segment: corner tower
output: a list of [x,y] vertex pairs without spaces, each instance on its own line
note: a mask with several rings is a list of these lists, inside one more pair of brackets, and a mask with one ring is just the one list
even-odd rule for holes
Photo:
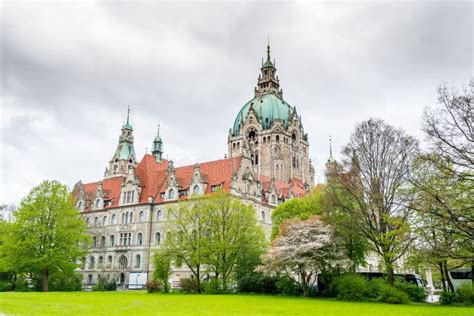
[[240,156],[250,159],[255,173],[268,178],[288,182],[295,178],[310,186],[314,185],[314,171],[309,158],[309,147],[308,136],[304,131],[301,118],[298,114],[296,108],[287,103],[283,98],[283,94],[276,71],[275,62],[271,60],[270,48],[268,44],[266,61],[262,64],[254,92],[254,98],[247,102],[238,113],[228,136],[228,157]]
[[127,119],[126,123],[122,126],[118,144],[115,152],[112,158],[109,162],[109,166],[105,170],[104,178],[110,178],[120,176],[126,176],[129,168],[136,167],[137,163],[135,155],[133,141],[134,141],[133,134],[133,128],[130,122],[130,108],[128,108]]

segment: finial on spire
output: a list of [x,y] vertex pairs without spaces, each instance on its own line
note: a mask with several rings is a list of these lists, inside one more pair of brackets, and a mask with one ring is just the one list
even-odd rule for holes
[[158,127],[157,132],[159,136],[160,129],[160,125],[158,122]]
[[268,35],[267,51],[267,60],[271,60],[270,57],[270,36]]
[[130,109],[130,106],[128,106],[127,120],[127,124],[129,124]]

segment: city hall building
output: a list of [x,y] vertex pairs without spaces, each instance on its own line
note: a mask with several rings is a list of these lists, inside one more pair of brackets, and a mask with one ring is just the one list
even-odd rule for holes
[[[275,66],[270,57],[270,49],[268,45],[266,61],[262,64],[252,99],[245,104],[237,114],[227,136],[228,153],[225,159],[197,163],[185,166],[175,166],[173,161],[163,159],[163,141],[158,133],[154,136],[151,154],[145,154],[139,161],[135,155],[133,130],[128,113],[126,123],[122,126],[116,150],[108,164],[102,180],[91,183],[77,182],[73,191],[79,209],[86,222],[93,239],[83,270],[84,284],[89,285],[97,283],[99,276],[116,279],[120,286],[127,288],[140,288],[149,279],[153,270],[151,259],[154,251],[159,248],[166,235],[166,225],[167,211],[189,196],[207,194],[220,189],[254,206],[257,220],[269,238],[272,224],[271,219],[272,210],[279,204],[290,198],[304,196],[314,187],[315,172],[309,157],[309,139],[304,130],[301,118],[296,109],[284,100]],[[171,279],[174,283],[190,274],[185,267],[174,267]]]

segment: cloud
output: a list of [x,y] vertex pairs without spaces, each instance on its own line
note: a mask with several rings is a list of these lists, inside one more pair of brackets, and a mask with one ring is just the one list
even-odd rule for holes
[[297,108],[310,139],[311,154],[321,181],[328,150],[328,135],[332,134],[336,153],[347,140],[355,123],[373,116],[380,117],[420,138],[419,121],[423,108],[436,102],[436,86],[443,81],[459,86],[468,83],[472,74],[472,4],[468,2],[340,3],[204,3],[101,2],[31,3],[5,2],[3,6],[0,44],[1,62],[0,202],[17,202],[34,185],[47,178],[56,178],[72,186],[79,178],[85,182],[99,179],[116,146],[120,126],[125,118],[127,106],[131,105],[137,155],[141,157],[150,145],[160,122],[166,155],[181,164],[220,158],[226,153],[227,133],[239,109],[251,98],[269,34],[285,99]]

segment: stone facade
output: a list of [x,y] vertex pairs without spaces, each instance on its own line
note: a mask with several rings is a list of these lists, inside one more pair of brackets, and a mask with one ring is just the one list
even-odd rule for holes
[[[133,128],[129,121],[130,111],[127,116],[127,121],[122,127],[116,151],[109,162],[102,181],[84,184],[80,181],[75,185],[73,193],[77,201],[77,207],[84,218],[93,237],[93,245],[89,250],[83,270],[84,284],[88,286],[97,283],[99,276],[116,279],[123,288],[140,288],[150,278],[153,267],[150,261],[153,251],[159,248],[167,233],[167,212],[181,201],[192,195],[209,194],[220,189],[254,206],[258,223],[262,226],[268,238],[272,229],[271,217],[272,210],[285,200],[307,194],[314,185],[314,170],[310,163],[308,135],[304,133],[301,117],[297,115],[296,109],[283,100],[274,62],[270,61],[270,47],[267,48],[267,60],[262,66],[254,98],[245,104],[237,116],[228,136],[228,158],[186,166],[174,166],[173,162],[163,159],[163,142],[158,132],[153,141],[152,155],[146,154],[140,161],[136,160],[133,144]],[[180,278],[189,276],[189,271],[183,267],[173,267],[172,286],[177,286]]]

